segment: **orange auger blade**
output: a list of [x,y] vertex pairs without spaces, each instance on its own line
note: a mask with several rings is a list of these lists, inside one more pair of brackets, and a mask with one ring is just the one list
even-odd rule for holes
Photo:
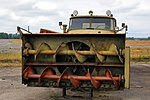
[[67,67],[63,72],[57,81],[56,85],[59,87],[60,83],[60,82],[64,76],[68,76],[72,75],[72,69],[71,71],[70,67]]
[[43,79],[45,76],[56,75],[56,73],[52,68],[48,67],[46,67],[41,74],[39,80],[40,83],[42,78]]
[[60,87],[60,82],[66,80],[70,80],[70,81],[74,88],[79,88],[82,84],[83,81],[91,81],[91,85],[95,88],[97,89],[101,87],[102,83],[102,81],[113,81],[113,83],[118,90],[120,87],[120,83],[122,78],[121,75],[119,76],[114,77],[109,69],[106,69],[105,74],[105,76],[99,76],[99,74],[100,68],[95,69],[97,72],[97,76],[92,76],[91,71],[90,73],[90,69],[87,69],[87,74],[85,75],[74,75],[73,73],[73,69],[71,67],[67,67],[62,73],[61,75],[57,75],[53,68],[52,68],[49,66],[46,67],[42,72],[43,73],[37,74],[35,73],[34,69],[30,66],[28,66],[23,72],[23,77],[28,80],[30,78],[39,79],[39,86],[40,84],[42,79],[46,79],[53,80],[57,81],[56,85],[59,87]]
[[90,77],[91,83],[92,84],[94,88],[98,89],[101,85],[101,81],[96,81],[98,80],[93,79],[90,73],[89,68],[88,71],[86,75],[88,77]]
[[81,85],[81,81],[78,80],[73,78],[74,77],[70,76],[70,81],[74,87],[75,88],[79,88]]
[[[106,69],[105,75],[107,75],[105,76],[111,78],[111,80],[112,80],[114,85],[115,85],[118,90],[120,86],[120,81],[119,81],[114,80],[111,72],[109,69]],[[120,80],[121,77],[119,77],[119,80]]]
[[32,67],[29,66],[27,67],[26,68],[23,72],[23,74],[22,74],[24,78],[28,79],[28,76],[33,74],[34,72]]
[[61,81],[63,77],[68,76],[66,77],[71,77],[69,78],[70,80],[70,81],[74,87],[75,88],[76,88],[80,87],[81,83],[82,82],[78,80],[73,78],[72,75],[72,69],[69,68],[71,67],[67,67],[63,72],[57,81],[56,85],[59,87],[60,85],[60,81]]

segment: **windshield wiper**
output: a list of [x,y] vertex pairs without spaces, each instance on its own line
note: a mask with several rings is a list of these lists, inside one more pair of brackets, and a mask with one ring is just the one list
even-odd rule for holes
[[94,31],[94,28],[85,28],[88,29],[93,29]]

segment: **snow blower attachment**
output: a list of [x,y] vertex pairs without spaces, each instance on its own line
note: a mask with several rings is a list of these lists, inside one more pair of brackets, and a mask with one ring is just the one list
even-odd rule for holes
[[[21,34],[22,42],[22,80],[23,84],[27,84],[29,86],[54,87],[59,87],[64,89],[63,95],[66,95],[65,88],[75,88],[73,89],[84,88],[96,89],[99,90],[108,88],[111,89],[117,89],[117,90],[125,88],[129,88],[129,48],[125,48],[125,43],[126,33],[117,33],[128,26],[124,25],[122,29],[116,29],[116,20],[107,12],[108,16],[94,16],[93,13],[89,15],[85,16],[78,16],[74,13],[70,19],[69,27],[70,28],[66,29],[66,25],[62,25],[61,21],[59,24],[63,29],[63,33],[59,33],[49,30],[45,29],[41,29],[40,33],[34,34],[20,27],[17,27],[18,32]],[[23,33],[23,31],[27,31],[27,33]]]

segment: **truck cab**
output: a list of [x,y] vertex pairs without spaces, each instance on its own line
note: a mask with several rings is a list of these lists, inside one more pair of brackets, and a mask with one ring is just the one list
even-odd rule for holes
[[89,16],[74,16],[70,18],[68,33],[70,34],[77,33],[82,33],[89,34],[93,33],[102,34],[115,34],[116,20],[114,18],[107,16],[95,16],[91,15]]
[[66,26],[67,28],[67,25],[62,25],[62,21],[60,24],[60,26],[63,26],[64,33],[73,34],[115,34],[122,30],[123,29],[128,27],[123,23],[122,24],[122,29],[118,30],[120,29],[117,27],[116,20],[111,13],[111,11],[106,11],[106,14],[108,15],[93,15],[93,11],[89,11],[89,15],[79,15],[78,17],[78,11],[75,10],[71,16],[70,20],[69,21],[69,25],[67,30]]

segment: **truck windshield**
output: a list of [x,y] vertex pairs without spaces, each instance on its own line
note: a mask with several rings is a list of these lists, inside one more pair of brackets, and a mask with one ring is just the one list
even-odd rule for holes
[[113,19],[105,18],[93,18],[89,17],[91,18],[74,18],[70,20],[70,28],[68,28],[72,30],[73,29],[97,29],[110,30],[114,30],[114,20]]

